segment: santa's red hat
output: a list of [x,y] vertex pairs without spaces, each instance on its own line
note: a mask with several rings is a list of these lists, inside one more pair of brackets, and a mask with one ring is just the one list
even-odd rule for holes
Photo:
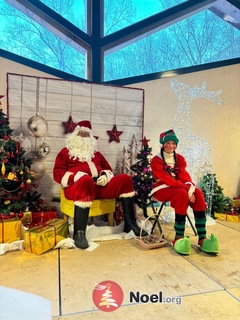
[[78,123],[75,129],[75,130],[79,131],[83,131],[88,132],[92,134],[93,133],[92,130],[91,122],[87,120],[85,120],[78,122]]

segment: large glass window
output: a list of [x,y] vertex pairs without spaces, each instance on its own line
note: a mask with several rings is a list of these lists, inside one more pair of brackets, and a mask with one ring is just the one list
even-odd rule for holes
[[86,32],[86,0],[60,0],[56,1],[50,0],[41,0],[42,4],[43,3],[59,14],[67,20],[82,30]]
[[218,61],[240,57],[240,31],[232,27],[224,21],[209,11],[206,10],[189,18],[181,21],[152,35],[130,45],[105,57],[105,81],[120,79],[128,77],[142,75],[150,73],[166,71]]
[[150,16],[165,10],[174,6],[178,4],[187,1],[185,0],[124,0],[105,0],[104,11],[104,34],[107,35],[117,31],[134,23],[144,19]]
[[[119,47],[113,47],[109,52],[96,45],[101,46],[103,39],[91,39],[92,35],[86,35],[86,16],[87,4],[91,0],[35,0],[36,4],[42,3],[76,26],[73,30],[65,24],[62,29],[55,28],[44,20],[28,11],[22,12],[10,4],[19,6],[19,2],[23,3],[26,1],[0,0],[0,48],[43,64],[85,79],[93,74],[104,75],[102,82],[158,72],[168,71],[176,69],[240,57],[240,28],[234,27],[235,22],[231,24],[209,10],[205,9],[182,20],[180,16],[174,23],[154,33],[150,31],[139,40],[130,38],[127,43],[121,43]],[[190,1],[182,0],[104,0],[104,21],[101,22],[104,27],[104,36],[116,37],[114,33],[131,25],[158,13],[163,12],[177,5],[186,7]],[[91,54],[91,47],[94,43],[94,49],[96,54]],[[86,54],[86,49],[82,48],[83,42],[88,51],[89,55]],[[104,61],[102,61],[100,52],[104,52]],[[94,70],[86,70],[94,64]],[[178,9],[171,9],[178,15]],[[93,14],[100,15],[99,11]],[[83,41],[82,36],[87,36]],[[77,43],[76,38],[80,39]],[[63,28],[66,32],[62,32]]]
[[74,75],[80,77],[84,78],[86,69],[85,64],[85,58],[84,54],[80,53],[81,48],[79,46],[79,51],[72,47],[69,39],[65,39],[65,41],[42,26],[21,12],[5,2],[4,0],[0,0],[0,13],[1,17],[0,30],[1,31],[0,38],[0,48],[5,50],[54,68]]

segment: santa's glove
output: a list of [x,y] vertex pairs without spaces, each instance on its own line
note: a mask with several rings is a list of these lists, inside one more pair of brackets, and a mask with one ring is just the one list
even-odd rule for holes
[[104,174],[100,176],[97,180],[96,184],[102,186],[106,186],[108,182],[107,176]]

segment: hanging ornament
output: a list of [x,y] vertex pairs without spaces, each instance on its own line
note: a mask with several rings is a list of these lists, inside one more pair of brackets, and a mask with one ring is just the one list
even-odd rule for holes
[[5,164],[6,163],[2,162],[1,172],[2,176],[4,176],[6,172],[6,169]]
[[23,214],[21,211],[20,213],[17,214],[19,215],[17,215],[19,219],[22,219],[24,215]]
[[114,124],[113,129],[111,131],[107,131],[107,132],[109,136],[109,143],[113,141],[117,142],[118,143],[120,142],[120,138],[118,137],[124,132],[122,131],[118,131],[116,125],[117,124]]
[[[39,114],[40,109],[39,104],[39,98],[40,84],[40,80],[38,77],[36,80],[36,115],[30,118],[28,121],[27,125],[31,134],[35,137],[37,138],[45,136],[48,130],[48,124],[46,120],[41,116]],[[46,109],[46,104],[45,107]]]
[[38,147],[37,152],[41,157],[47,157],[49,155],[50,151],[50,146],[45,142],[44,142]]
[[35,158],[32,163],[31,167],[31,171],[35,172],[34,173],[34,179],[37,180],[41,179],[44,175],[46,170],[44,163],[40,160],[41,159]]
[[67,122],[62,122],[62,123],[65,128],[65,134],[72,133],[77,125],[77,123],[74,123],[72,119],[72,116],[69,116],[69,118]]
[[16,178],[16,173],[12,172],[9,172],[7,178],[9,180],[15,180]]
[[38,138],[41,137],[42,137],[47,133],[48,129],[48,124],[46,120],[42,117],[38,115],[37,115],[35,116],[34,116],[29,119],[27,124],[30,132],[33,136]]

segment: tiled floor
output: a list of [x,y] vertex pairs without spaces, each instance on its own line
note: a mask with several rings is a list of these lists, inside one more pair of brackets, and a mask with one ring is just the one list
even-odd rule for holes
[[[217,221],[216,225],[208,226],[208,234],[213,233],[219,237],[221,249],[219,256],[211,256],[199,251],[196,245],[198,239],[192,234],[192,230],[188,227],[187,232],[190,236],[192,247],[192,253],[188,256],[181,256],[174,252],[170,245],[158,249],[146,251],[134,239],[126,240],[114,240],[101,242],[98,248],[90,252],[77,249],[53,250],[39,256],[22,251],[8,252],[0,257],[0,285],[21,290],[39,295],[52,301],[52,311],[53,319],[65,320],[112,319],[171,319],[198,320],[206,319],[231,320],[240,319],[240,223],[226,222]],[[116,282],[123,289],[124,297],[122,305],[113,312],[103,312],[95,306],[92,296],[95,285],[107,280]],[[161,292],[165,303],[157,302],[139,303],[130,301],[130,292],[152,295]],[[166,224],[165,237],[170,241],[173,235],[173,224]]]

